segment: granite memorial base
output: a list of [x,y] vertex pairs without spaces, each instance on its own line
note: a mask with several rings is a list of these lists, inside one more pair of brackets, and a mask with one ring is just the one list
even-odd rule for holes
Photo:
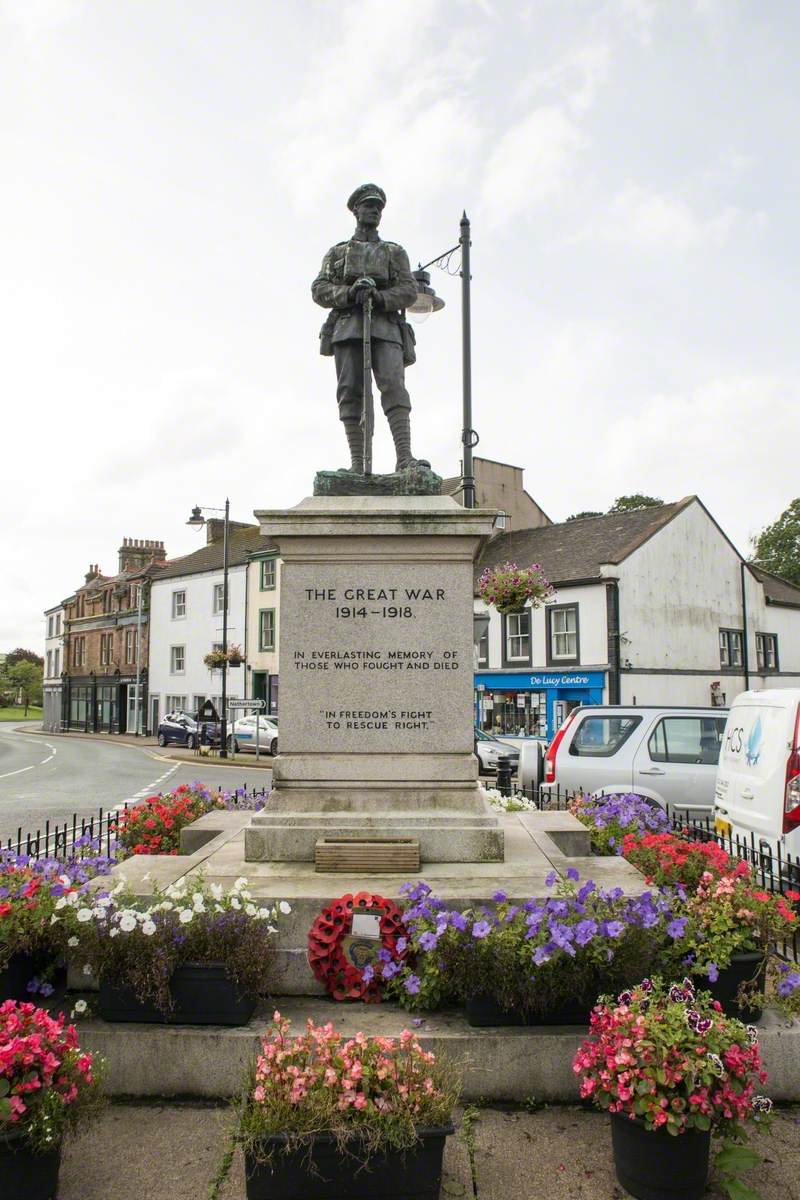
[[327,496],[306,499],[294,509],[256,513],[263,530],[278,542],[282,563],[280,614],[280,752],[273,765],[273,787],[267,807],[244,833],[247,862],[313,862],[318,839],[409,836],[419,842],[422,863],[503,861],[503,834],[478,785],[473,726],[473,562],[493,526],[493,512],[463,509],[449,496]]

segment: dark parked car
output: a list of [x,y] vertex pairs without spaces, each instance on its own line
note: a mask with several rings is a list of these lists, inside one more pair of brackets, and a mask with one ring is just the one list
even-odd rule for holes
[[218,745],[220,740],[220,726],[215,722],[203,722],[199,725],[190,714],[178,710],[165,715],[158,726],[157,733],[158,745],[163,746],[173,743],[193,749],[199,744]]

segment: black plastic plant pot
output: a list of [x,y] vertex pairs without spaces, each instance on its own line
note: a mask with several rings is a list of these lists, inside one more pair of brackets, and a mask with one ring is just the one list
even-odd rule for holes
[[611,1127],[614,1164],[617,1179],[624,1189],[639,1200],[701,1200],[706,1190],[709,1170],[710,1133],[692,1129],[678,1136],[668,1135],[664,1130],[648,1131],[643,1123],[622,1114],[611,1114]]
[[54,1200],[57,1194],[61,1155],[60,1145],[47,1152],[34,1152],[27,1146],[22,1133],[0,1134],[0,1194],[4,1200]]
[[453,1132],[453,1125],[444,1127],[418,1130],[420,1141],[408,1151],[392,1151],[372,1155],[362,1168],[358,1147],[354,1146],[351,1153],[341,1153],[332,1135],[322,1133],[316,1135],[311,1145],[285,1153],[286,1135],[265,1136],[263,1142],[264,1152],[273,1151],[269,1162],[262,1162],[250,1152],[245,1152],[246,1200],[395,1200],[439,1200],[446,1138]]
[[27,989],[28,982],[37,975],[37,962],[31,956],[24,954],[12,954],[5,968],[0,971],[0,1002],[8,999],[20,1001],[30,1001],[35,1002],[35,998]]
[[559,1005],[542,1013],[530,1013],[524,1014],[503,1009],[493,997],[485,996],[474,996],[466,998],[465,1011],[468,1024],[472,1027],[525,1026],[539,1026],[570,1025],[589,1026],[591,1005],[565,1001]]
[[249,1023],[257,1003],[255,997],[242,993],[238,986],[228,975],[224,964],[187,963],[178,968],[170,980],[170,990],[174,1005],[173,1011],[166,1015],[159,1011],[152,1003],[139,1001],[131,989],[115,984],[106,978],[100,980],[98,1008],[99,1016],[110,1022],[182,1024],[238,1026]]
[[228,666],[232,668],[237,668],[241,666],[243,661],[241,657],[236,656],[228,659]]
[[[733,955],[730,965],[720,969],[717,981],[700,981],[698,987],[708,989],[713,997],[720,1002],[726,1015],[748,1022],[758,1021],[763,1011],[763,998],[766,980],[766,957],[761,951],[745,952]],[[740,1005],[738,997],[741,984],[753,985],[754,990],[753,1005]]]

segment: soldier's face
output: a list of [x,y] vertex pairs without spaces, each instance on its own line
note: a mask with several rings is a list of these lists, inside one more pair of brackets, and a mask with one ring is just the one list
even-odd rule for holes
[[363,225],[376,227],[379,225],[382,215],[382,206],[376,201],[368,200],[357,205],[355,209],[355,214],[359,223]]

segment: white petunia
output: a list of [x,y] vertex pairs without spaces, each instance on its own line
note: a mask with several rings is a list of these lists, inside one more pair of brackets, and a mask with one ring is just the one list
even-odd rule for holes
[[79,939],[75,936],[71,936],[68,940],[68,947],[73,948],[79,946]]
[[278,908],[282,914],[287,915],[292,911],[290,904],[287,901],[283,900],[279,902]]
[[106,911],[103,907],[95,906],[92,911],[93,915],[97,920],[102,921],[106,920]]
[[67,895],[66,899],[69,906],[76,906],[79,902],[80,898],[78,892],[71,892]]
[[194,913],[191,909],[186,908],[179,912],[179,919],[181,923],[187,924],[192,921]]
[[233,885],[232,892],[239,892],[242,888],[247,886],[248,881],[247,877],[238,877]]
[[87,1001],[80,999],[75,1002],[73,1009],[73,1015],[83,1015],[87,1010]]
[[218,901],[222,899],[223,893],[223,887],[219,884],[210,884],[210,893],[213,899]]
[[119,922],[119,929],[123,932],[130,932],[136,929],[138,923],[135,914],[126,910],[121,916]]
[[114,927],[109,930],[109,936],[112,938],[118,936],[119,932],[119,928]]
[[66,907],[68,903],[67,896],[60,896],[56,901],[55,906],[54,906],[56,910],[60,910]]
[[155,923],[150,920],[146,920],[142,925],[142,933],[147,936],[152,936],[156,931],[156,927]]
[[76,915],[78,922],[85,923],[92,919],[92,910],[86,907],[79,909]]
[[255,905],[251,903],[247,903],[245,907],[245,911],[247,915],[252,916],[256,916],[258,911]]
[[91,964],[86,963],[83,967],[83,974],[89,976],[92,974],[92,969]]
[[238,910],[242,908],[241,902],[237,896],[231,896],[230,900],[230,904],[232,908]]
[[58,877],[58,881],[65,887],[71,887],[71,879],[65,874]]
[[58,916],[54,913],[52,914],[51,915],[50,924],[52,925],[57,924],[59,920]]
[[101,896],[96,901],[96,907],[108,908],[113,904],[112,900],[110,896]]

